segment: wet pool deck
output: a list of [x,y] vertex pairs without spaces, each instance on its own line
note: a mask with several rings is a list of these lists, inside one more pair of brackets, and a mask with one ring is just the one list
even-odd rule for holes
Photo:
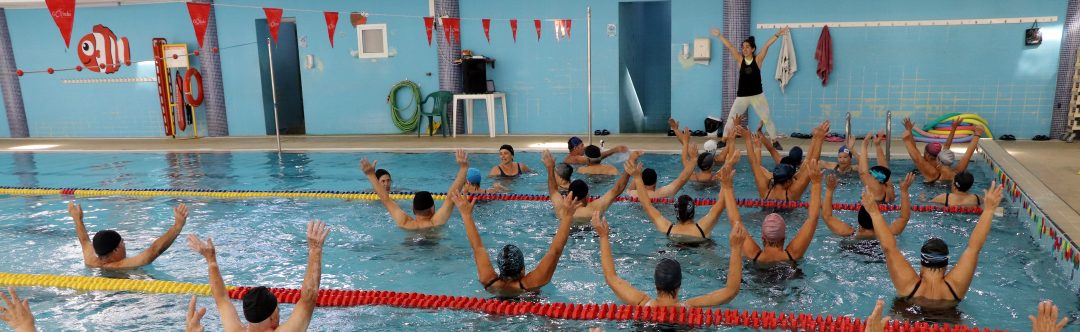
[[[1018,183],[1072,239],[1080,239],[1080,143],[1019,141],[1007,142],[983,140],[982,149],[1001,163]],[[511,144],[519,151],[536,151],[547,149],[564,154],[568,135],[548,136],[515,135],[492,138],[484,136],[434,137],[406,135],[362,135],[358,136],[283,136],[281,143],[284,152],[325,151],[386,151],[409,152],[445,151],[461,147],[472,152],[495,153],[501,144]],[[274,137],[228,137],[189,139],[143,138],[67,139],[55,138],[0,139],[0,150],[8,151],[63,152],[203,152],[226,151],[274,151],[278,148]],[[599,145],[601,140],[605,140],[605,146],[624,145],[649,152],[664,153],[676,153],[679,147],[675,138],[662,135],[616,135],[593,138],[593,143]],[[908,159],[907,154],[899,141],[893,141],[893,158]],[[780,141],[785,147],[809,145],[809,140],[787,138]],[[839,143],[827,143],[823,149],[823,156],[835,156]],[[708,138],[695,137],[694,142],[699,144]]]

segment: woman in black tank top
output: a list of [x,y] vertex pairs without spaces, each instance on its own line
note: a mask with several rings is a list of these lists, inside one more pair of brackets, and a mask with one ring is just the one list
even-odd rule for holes
[[756,54],[757,47],[753,36],[749,37],[741,43],[741,49],[736,49],[728,39],[721,35],[719,29],[713,28],[711,32],[715,36],[719,37],[738,65],[739,73],[737,96],[729,111],[728,119],[724,129],[724,136],[731,134],[731,130],[735,124],[735,116],[744,114],[751,105],[765,126],[770,139],[774,140],[774,146],[780,147],[776,140],[777,134],[774,122],[770,117],[768,103],[763,93],[760,67],[771,45],[777,40],[779,36],[788,32],[788,28],[784,27],[767,41],[760,54]]

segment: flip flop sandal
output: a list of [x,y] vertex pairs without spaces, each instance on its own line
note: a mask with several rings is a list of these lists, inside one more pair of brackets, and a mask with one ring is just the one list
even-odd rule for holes
[[1015,137],[1013,135],[1007,134],[1002,136],[998,138],[1003,141],[1015,141]]
[[604,136],[610,135],[610,131],[606,129],[604,129],[601,131],[601,135]]
[[667,134],[667,136],[676,136],[676,134],[674,130],[670,130],[670,128]]
[[595,136],[601,136],[603,135],[601,130],[595,130],[594,133]]
[[705,136],[706,134],[704,131],[700,130],[696,130],[692,132],[692,136]]
[[836,136],[827,136],[824,140],[824,141],[829,142],[843,142],[844,140],[843,138]]
[[1037,141],[1047,141],[1051,139],[1048,136],[1044,135],[1037,135],[1033,137],[1032,140]]

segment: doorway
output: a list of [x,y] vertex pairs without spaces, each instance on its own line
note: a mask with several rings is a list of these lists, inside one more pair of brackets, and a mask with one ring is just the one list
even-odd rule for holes
[[620,133],[645,133],[668,132],[667,120],[670,116],[671,96],[671,9],[669,1],[619,2],[619,44],[620,98]]
[[[275,135],[274,106],[274,95],[276,91],[278,122],[281,135],[302,135],[306,133],[304,116],[299,57],[295,18],[282,18],[279,28],[276,45],[271,41],[271,45],[266,44],[270,35],[266,19],[259,19],[255,20],[262,85],[264,112],[264,121],[267,135]],[[270,52],[273,59],[273,87],[271,83],[271,70]]]

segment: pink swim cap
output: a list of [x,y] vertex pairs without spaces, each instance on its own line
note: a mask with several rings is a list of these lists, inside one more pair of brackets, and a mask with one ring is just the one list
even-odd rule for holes
[[786,237],[786,225],[784,219],[781,215],[774,213],[765,216],[762,226],[762,234],[764,239],[769,242],[778,242],[782,243]]
[[925,152],[930,155],[935,157],[939,154],[942,149],[942,147],[941,143],[933,142],[928,144],[925,147]]

